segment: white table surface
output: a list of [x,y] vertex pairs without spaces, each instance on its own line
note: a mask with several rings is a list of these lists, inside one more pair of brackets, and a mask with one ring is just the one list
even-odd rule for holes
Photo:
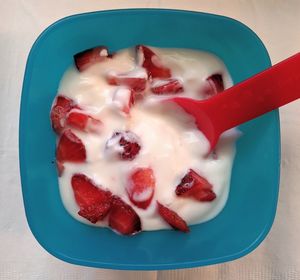
[[18,158],[18,116],[23,74],[28,53],[35,39],[48,25],[61,18],[73,14],[91,11],[119,8],[152,7],[173,8],[208,12],[229,16],[241,21],[253,29],[260,37],[267,47],[273,63],[277,62],[300,50],[300,0],[294,0],[215,0],[192,0],[188,1],[172,0],[136,0],[132,1],[70,0],[51,1],[47,0],[0,0],[0,128],[0,232],[0,279],[103,279],[107,280],[118,279],[142,280],[159,279],[235,279],[239,280],[250,279],[287,279],[291,280],[300,279],[300,119],[300,100],[280,109],[282,141],[282,156],[280,194],[276,218],[272,229],[265,241],[253,252],[238,260],[224,264],[192,269],[142,272],[107,270],[77,266],[58,260],[41,248],[29,230],[24,213],[19,175]]

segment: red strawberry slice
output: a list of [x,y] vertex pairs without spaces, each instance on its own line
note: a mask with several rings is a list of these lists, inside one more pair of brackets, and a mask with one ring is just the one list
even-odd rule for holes
[[93,223],[95,223],[98,221],[103,220],[108,213],[111,207],[111,199],[112,197],[110,192],[101,189],[95,185],[93,181],[83,174],[74,174],[71,180],[71,184],[74,192],[75,199],[80,208],[78,214]]
[[141,92],[145,90],[147,81],[147,74],[143,68],[139,68],[141,69],[136,69],[127,73],[125,73],[117,74],[112,72],[107,75],[107,82],[111,85],[126,86],[136,92]]
[[147,47],[142,45],[138,45],[137,47],[136,45],[138,64],[141,66],[145,68],[148,73],[148,76],[152,78],[170,78],[171,76],[171,70],[163,65],[158,57],[151,49]]
[[56,152],[56,157],[59,162],[63,162],[67,161],[74,162],[84,162],[86,159],[86,150],[81,140],[69,129],[68,129],[64,131],[59,140]]
[[100,131],[102,126],[102,122],[88,115],[81,112],[75,111],[71,111],[68,115],[66,121],[67,125],[82,131],[91,132],[98,132]]
[[221,74],[213,74],[206,79],[207,82],[203,90],[204,94],[208,96],[212,96],[220,92],[224,91],[224,86],[223,79]]
[[151,168],[137,168],[131,175],[129,179],[129,183],[127,187],[127,191],[129,198],[133,204],[140,208],[145,209],[149,206],[153,197],[155,185],[155,179],[153,171]]
[[65,119],[68,112],[75,106],[74,101],[66,97],[60,95],[58,96],[57,96],[52,107],[50,115],[51,120],[53,129],[56,133],[60,134],[63,130],[65,125]]
[[165,206],[164,206],[157,201],[158,211],[160,215],[169,225],[175,229],[185,232],[189,232],[189,228],[186,223],[177,213],[170,209]]
[[140,140],[138,136],[132,132],[128,131],[124,131],[122,132],[115,132],[109,140],[107,141],[106,146],[107,151],[113,155],[113,157],[116,153],[121,159],[126,160],[132,160],[136,157],[139,152],[141,148],[140,144]]
[[116,196],[114,196],[112,201],[112,205],[109,216],[109,226],[116,231],[124,235],[131,235],[141,231],[141,221],[139,217],[132,207],[123,201],[120,197]]
[[175,79],[168,79],[164,80],[156,80],[152,83],[151,87],[151,91],[155,94],[159,95],[164,94],[173,94],[180,93],[184,91],[182,83],[179,80]]
[[191,197],[197,200],[202,201],[211,201],[215,199],[216,195],[212,189],[213,187],[206,179],[195,172],[194,170],[190,169],[187,174],[183,177],[180,183],[176,188],[176,195],[186,197]]
[[130,89],[124,87],[120,87],[116,89],[113,95],[113,104],[118,108],[124,113],[127,115],[130,113],[130,109],[131,107],[134,103],[135,99],[134,92]]
[[78,70],[81,72],[85,70],[95,63],[103,61],[108,57],[108,49],[104,46],[101,46],[89,49],[88,49],[79,53],[75,54],[74,57],[75,64]]

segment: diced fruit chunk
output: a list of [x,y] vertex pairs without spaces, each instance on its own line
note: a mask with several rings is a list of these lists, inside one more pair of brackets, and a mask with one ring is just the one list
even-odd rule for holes
[[137,47],[136,45],[138,65],[139,64],[141,66],[145,68],[148,73],[148,76],[152,78],[170,78],[171,76],[171,70],[163,65],[157,55],[149,48],[143,45],[138,45]]
[[109,216],[109,226],[116,231],[124,235],[131,235],[141,231],[141,221],[139,217],[132,207],[123,201],[120,197],[116,196],[114,196],[112,200],[112,205]]
[[107,82],[111,85],[126,86],[136,92],[141,92],[145,90],[147,81],[147,74],[144,68],[139,68],[132,71],[125,73],[118,74],[113,72],[108,73],[107,78]]
[[71,111],[68,115],[66,121],[67,125],[82,131],[91,132],[98,132],[100,131],[102,126],[102,122],[88,115],[78,111]]
[[78,214],[93,223],[95,223],[98,221],[103,220],[110,210],[111,206],[111,199],[112,197],[110,192],[102,189],[95,185],[93,181],[83,174],[74,174],[71,180],[71,183],[73,190],[76,202],[80,208]]
[[180,93],[184,91],[182,83],[179,80],[170,78],[172,79],[160,80],[154,80],[154,81],[151,86],[151,91],[155,94],[159,95],[164,94],[173,94]]
[[207,82],[203,90],[205,95],[210,96],[212,96],[220,92],[224,91],[224,86],[223,79],[221,74],[213,74],[206,79],[206,83]]
[[140,150],[141,149],[139,137],[135,134],[132,132],[128,131],[124,131],[122,132],[115,132],[112,136],[107,142],[106,144],[106,148],[109,153],[113,155],[117,154],[121,159],[126,160],[132,160],[136,157]]
[[155,186],[155,179],[153,171],[151,168],[138,168],[134,170],[134,171],[131,175],[126,189],[128,194],[129,198],[133,204],[140,208],[145,209],[149,206],[153,197]]
[[212,189],[213,187],[206,179],[195,172],[194,170],[190,169],[187,174],[183,177],[180,183],[176,188],[176,195],[186,197],[191,197],[199,201],[211,201],[215,199],[216,195]]
[[86,151],[85,147],[82,142],[70,129],[66,129],[61,136],[58,143],[56,153],[56,157],[59,162],[63,162],[67,161],[72,162],[84,162],[86,159]]
[[53,129],[56,133],[60,134],[63,130],[65,126],[65,121],[67,113],[75,106],[73,100],[70,99],[66,97],[59,95],[58,95],[55,100],[51,110],[50,116],[52,124]]
[[158,211],[160,215],[169,225],[175,229],[185,232],[189,232],[189,228],[184,220],[174,211],[168,208],[157,201],[157,203]]
[[134,104],[134,93],[131,89],[124,87],[118,87],[113,94],[113,104],[123,112],[123,113],[128,114],[129,114],[131,106]]
[[88,49],[79,53],[75,54],[74,57],[75,64],[78,70],[81,72],[85,70],[95,63],[103,61],[108,57],[108,49],[104,46],[101,46],[89,49]]

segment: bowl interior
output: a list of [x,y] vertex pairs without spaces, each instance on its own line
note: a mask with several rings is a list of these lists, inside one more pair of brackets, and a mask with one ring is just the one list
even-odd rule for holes
[[220,57],[225,63],[236,83],[270,66],[270,61],[266,50],[256,35],[241,23],[221,16],[192,12],[168,10],[136,9],[98,12],[72,16],[57,22],[44,31],[34,44],[28,58],[22,94],[20,121],[20,165],[24,202],[29,225],[38,242],[50,253],[63,260],[78,264],[98,267],[120,269],[165,269],[191,267],[221,262],[238,258],[254,249],[265,237],[271,226],[274,218],[278,193],[280,152],[278,111],[274,111],[240,127],[244,135],[237,141],[237,153],[233,168],[230,193],[226,207],[216,218],[203,224],[192,226],[190,234],[184,234],[171,230],[145,232],[133,237],[118,236],[107,229],[96,228],[84,225],[73,219],[65,210],[60,198],[54,161],[55,147],[55,136],[50,126],[49,113],[52,101],[56,93],[61,75],[72,62],[73,54],[93,46],[106,45],[112,51],[139,44],[143,44],[161,47],[189,48],[209,51]]

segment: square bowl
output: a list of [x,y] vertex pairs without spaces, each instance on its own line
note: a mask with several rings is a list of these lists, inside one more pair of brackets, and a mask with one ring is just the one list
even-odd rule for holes
[[243,80],[270,66],[270,59],[264,46],[254,32],[240,22],[226,17],[189,11],[153,9],[131,9],[126,10],[102,11],[71,16],[58,21],[46,29],[35,42],[30,52],[27,62],[22,92],[19,134],[19,156],[23,196],[28,223],[32,232],[40,244],[49,252],[60,259],[71,263],[96,267],[118,269],[151,270],[186,268],[224,262],[238,258],[254,250],[265,237],[270,229],[275,215],[278,195],[280,155],[280,135],[278,111],[271,112],[240,127],[244,135],[237,141],[237,152],[233,168],[228,202],[222,212],[215,218],[208,222],[192,226],[189,235],[171,230],[144,232],[132,237],[119,236],[108,229],[91,227],[78,222],[70,216],[64,208],[60,198],[56,169],[54,164],[55,144],[55,136],[50,126],[49,113],[62,74],[72,62],[73,54],[97,45],[107,45],[112,52],[138,44],[162,47],[188,48],[207,51],[216,55],[224,61],[235,83]]

